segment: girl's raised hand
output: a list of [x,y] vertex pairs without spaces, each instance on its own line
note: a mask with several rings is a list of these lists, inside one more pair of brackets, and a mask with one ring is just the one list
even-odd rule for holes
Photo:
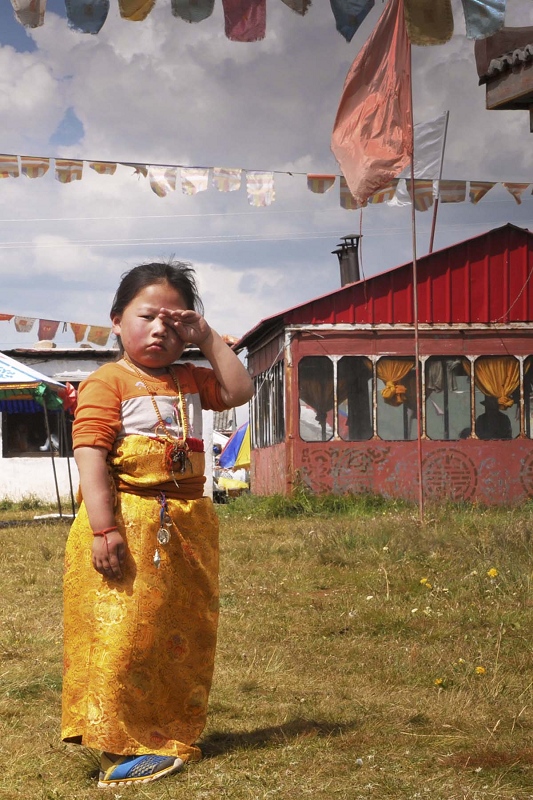
[[211,332],[211,328],[203,316],[193,310],[173,310],[161,308],[159,313],[159,317],[169,329],[173,331],[182,341],[200,346],[209,336]]

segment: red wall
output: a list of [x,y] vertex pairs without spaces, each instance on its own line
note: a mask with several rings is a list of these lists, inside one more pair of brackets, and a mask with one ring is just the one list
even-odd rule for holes
[[[455,502],[465,501],[487,505],[508,505],[520,503],[533,496],[533,442],[524,438],[511,441],[480,442],[475,440],[457,441],[448,443],[425,440],[422,444],[422,467],[425,502],[448,500]],[[305,484],[316,493],[370,493],[417,502],[419,494],[417,442],[390,442],[373,440],[363,443],[310,443],[298,442],[295,448],[295,466]]]
[[286,462],[286,445],[285,443],[254,450],[251,460],[250,477],[251,490],[254,495],[286,494],[288,490],[288,480]]
[[[514,505],[533,497],[533,440],[517,439],[510,441],[481,442],[476,440],[456,441],[448,443],[425,440],[422,444],[422,468],[425,502],[442,501],[477,503],[484,505]],[[418,466],[418,442],[390,442],[372,440],[364,443],[331,442],[325,443],[307,443],[299,441],[294,444],[294,478],[316,493],[353,494],[369,493],[415,502],[419,499]],[[251,479],[252,492],[257,495],[288,494],[291,489],[285,467],[285,444],[253,451]]]

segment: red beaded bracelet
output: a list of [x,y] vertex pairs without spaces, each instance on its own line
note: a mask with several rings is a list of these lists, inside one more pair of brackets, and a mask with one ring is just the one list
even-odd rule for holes
[[93,531],[93,536],[104,536],[104,537],[109,533],[115,530],[118,530],[117,526],[111,526],[113,527],[106,528],[100,531]]

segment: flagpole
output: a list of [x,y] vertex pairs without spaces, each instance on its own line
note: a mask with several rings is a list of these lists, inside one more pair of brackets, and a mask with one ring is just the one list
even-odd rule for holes
[[[424,501],[422,455],[422,407],[419,354],[418,294],[417,271],[417,258],[415,194],[414,137],[410,161],[411,174],[410,178],[411,188],[411,200],[412,251],[413,291],[413,307],[415,350],[415,364],[417,435],[418,467],[419,501],[419,520],[424,523]],[[409,82],[409,89],[411,96],[411,109],[413,109],[412,80],[412,51],[411,42],[408,40],[410,69]]]
[[433,253],[433,247],[436,224],[440,195],[440,182],[442,178],[443,164],[449,116],[449,110],[447,110],[445,117],[445,124],[442,144],[438,182],[438,190],[434,205],[432,223],[429,246],[429,253]]

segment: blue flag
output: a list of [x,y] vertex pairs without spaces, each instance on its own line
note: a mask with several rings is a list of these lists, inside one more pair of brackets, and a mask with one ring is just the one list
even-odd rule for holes
[[69,27],[83,33],[95,34],[99,32],[106,20],[109,10],[109,0],[65,0],[65,3]]
[[466,33],[468,38],[473,39],[482,39],[491,36],[503,27],[506,7],[506,0],[462,0],[466,26]]
[[214,0],[171,0],[171,4],[172,14],[176,17],[181,18],[188,22],[200,22],[205,20],[212,14],[214,6]]
[[330,0],[331,6],[336,22],[336,28],[349,43],[369,12],[373,8],[375,0]]

